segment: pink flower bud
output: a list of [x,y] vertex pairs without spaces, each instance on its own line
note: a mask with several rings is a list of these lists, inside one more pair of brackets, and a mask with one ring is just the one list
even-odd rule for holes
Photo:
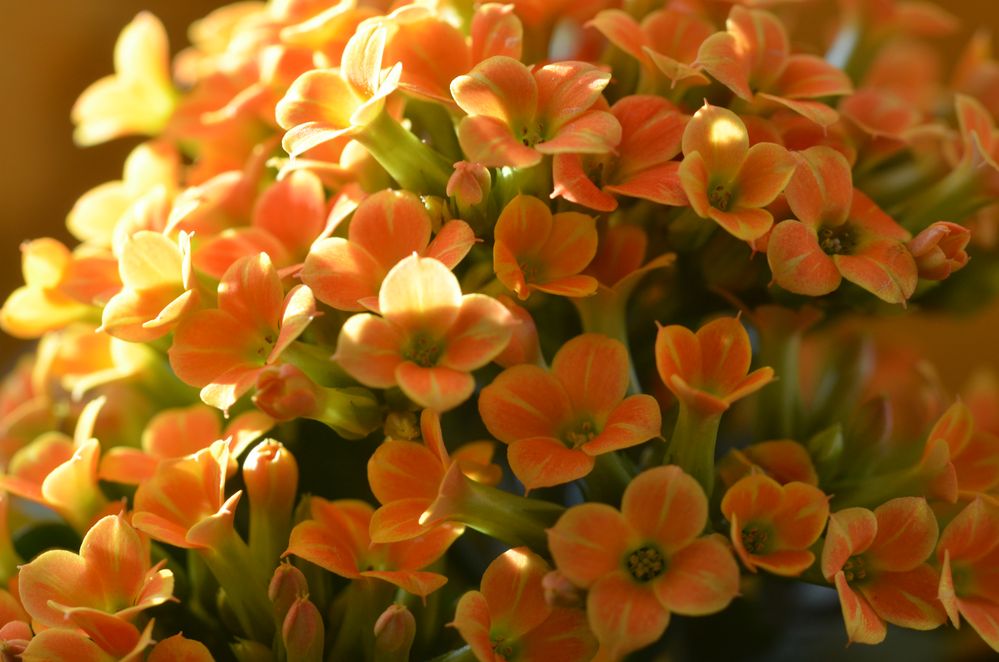
[[257,378],[257,391],[252,400],[257,408],[273,418],[283,421],[301,417],[309,417],[319,409],[322,398],[320,387],[316,384],[298,368],[290,364],[265,368]]
[[908,242],[908,247],[916,262],[920,279],[944,280],[952,273],[964,267],[970,258],[965,250],[972,235],[967,228],[951,222],[936,222],[929,226]]
[[446,191],[447,195],[456,199],[460,206],[473,206],[479,204],[488,196],[491,190],[491,178],[488,169],[480,164],[460,161],[454,164],[455,169],[447,184]]
[[275,570],[268,589],[268,596],[273,604],[276,622],[283,623],[294,602],[301,597],[308,595],[308,585],[305,576],[299,569],[287,562],[283,562]]
[[409,653],[415,637],[416,625],[414,617],[406,607],[398,604],[391,604],[381,615],[377,620],[374,627],[376,655],[377,659],[387,661],[404,661],[409,659]]
[[294,456],[279,442],[267,438],[249,452],[243,466],[243,475],[250,504],[251,510],[261,509],[289,520],[294,503],[298,480],[298,467]]
[[288,655],[288,659],[303,662],[321,662],[324,644],[324,628],[322,618],[318,610],[312,602],[304,597],[295,601],[289,610],[282,627],[282,636]]

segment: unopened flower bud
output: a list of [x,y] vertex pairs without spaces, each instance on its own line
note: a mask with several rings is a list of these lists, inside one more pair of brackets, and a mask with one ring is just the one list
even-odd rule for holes
[[560,571],[556,570],[547,573],[541,581],[546,603],[553,607],[572,608],[580,608],[584,603],[582,590],[577,587]]
[[404,606],[392,603],[381,615],[376,622],[374,627],[375,641],[375,662],[404,662],[409,660],[410,651],[415,637],[416,627],[415,619],[409,610]]
[[287,562],[283,562],[275,570],[268,588],[268,596],[273,604],[276,623],[283,623],[291,607],[298,598],[308,595],[308,585],[305,576],[299,569]]
[[289,660],[294,660],[298,662],[321,662],[324,648],[324,628],[322,618],[318,610],[312,602],[303,596],[294,602],[286,615],[282,629],[282,636]]
[[944,280],[952,273],[964,267],[969,260],[969,256],[965,250],[971,237],[971,233],[967,228],[951,222],[936,222],[929,226],[908,242],[909,249],[916,261],[919,277],[928,280]]
[[447,195],[454,198],[460,207],[465,206],[474,206],[480,204],[489,194],[491,190],[491,179],[489,171],[482,164],[460,161],[454,164],[454,171],[448,181],[446,191]]
[[253,447],[243,464],[243,476],[250,504],[250,518],[249,547],[254,560],[265,576],[269,576],[286,545],[291,528],[291,519],[298,485],[298,468],[294,456],[279,442],[268,439]]
[[274,419],[283,421],[301,417],[308,417],[318,409],[322,398],[321,389],[302,371],[290,363],[265,368],[257,379],[257,391],[252,400],[256,407]]

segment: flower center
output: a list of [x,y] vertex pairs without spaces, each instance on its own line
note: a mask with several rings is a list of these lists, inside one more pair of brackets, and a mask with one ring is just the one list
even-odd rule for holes
[[526,125],[521,127],[520,135],[521,141],[524,146],[532,147],[536,144],[544,141],[544,125],[542,122],[538,122],[533,128]]
[[666,569],[666,560],[660,551],[653,546],[645,545],[629,553],[626,558],[627,569],[631,576],[639,583],[646,583],[662,575]]
[[853,556],[847,560],[843,567],[845,577],[848,582],[863,580],[867,578],[866,565],[864,559],[860,556]]
[[824,252],[829,255],[851,254],[855,246],[856,241],[853,235],[845,224],[837,227],[830,227],[826,226],[821,229],[818,234],[819,245]]
[[591,419],[584,419],[563,432],[562,437],[563,441],[572,448],[578,448],[591,440],[599,434],[596,424]]
[[723,185],[721,184],[716,184],[711,190],[709,194],[709,201],[714,208],[723,211],[727,211],[731,203],[732,192]]
[[493,651],[504,659],[509,660],[513,658],[515,654],[515,649],[512,641],[508,640],[503,634],[494,634],[490,636],[490,641]]
[[756,525],[750,524],[743,528],[742,533],[742,543],[745,550],[751,554],[760,554],[764,553],[768,550],[769,536],[769,532],[765,529]]
[[433,339],[426,335],[421,334],[414,337],[409,344],[408,348],[403,352],[403,358],[412,362],[422,367],[431,367],[436,365],[441,356],[443,349],[439,341]]

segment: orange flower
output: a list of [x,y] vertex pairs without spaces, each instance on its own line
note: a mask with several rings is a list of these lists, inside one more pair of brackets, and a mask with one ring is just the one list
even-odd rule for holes
[[369,485],[376,498],[383,505],[373,513],[370,532],[373,543],[386,543],[409,539],[428,532],[429,528],[420,522],[421,516],[436,499],[446,472],[453,462],[458,463],[466,476],[490,485],[498,483],[502,475],[500,468],[492,463],[494,444],[486,441],[466,444],[456,451],[452,459],[444,445],[440,425],[440,416],[432,409],[423,409],[420,421],[423,444],[407,441],[388,439],[375,450],[368,462],[367,472]]
[[177,327],[169,354],[170,364],[177,376],[187,384],[202,387],[201,396],[203,402],[226,411],[255,384],[257,377],[266,365],[272,365],[315,317],[315,301],[310,289],[305,285],[296,286],[285,297],[280,277],[266,254],[262,254],[241,258],[227,271],[218,287],[218,308],[198,311],[187,318]]
[[465,527],[445,524],[436,527],[421,536],[403,541],[385,544],[373,543],[368,534],[374,509],[364,502],[353,500],[330,501],[313,496],[310,500],[311,519],[294,526],[285,555],[292,554],[348,579],[375,578],[391,583],[414,595],[425,597],[445,584],[447,580],[446,576],[421,570],[436,561],[461,534]]
[[161,234],[147,231],[140,231],[125,240],[119,260],[119,273],[124,288],[109,300],[103,309],[101,330],[115,337],[134,342],[148,342],[168,334],[184,316],[192,312],[199,302],[200,296],[193,279],[189,236],[181,231],[178,243]]
[[398,385],[405,395],[421,406],[445,412],[463,402],[473,393],[475,381],[470,372],[485,365],[501,352],[510,339],[513,322],[509,311],[496,300],[481,294],[462,295],[457,279],[443,263],[435,259],[412,255],[393,266],[382,282],[378,299],[381,317],[370,314],[354,315],[342,326],[334,358],[346,372],[366,386],[377,388],[387,388]]
[[978,495],[989,493],[999,486],[999,437],[977,426],[969,407],[960,401],[956,401],[938,420],[927,437],[927,448],[942,442],[946,444],[953,473],[946,472],[940,480],[947,484],[953,478],[959,498],[973,501]]
[[752,474],[742,478],[727,490],[721,504],[721,511],[731,525],[731,538],[736,552],[748,569],[755,572],[757,567],[782,576],[797,576],[812,565],[816,557],[809,549],[824,531],[829,514],[828,498],[819,488],[796,481],[782,485],[764,474]]
[[597,248],[597,232],[594,218],[577,212],[564,212],[553,215],[545,203],[534,197],[518,195],[504,208],[495,224],[494,237],[493,261],[497,279],[524,300],[535,290],[563,296],[581,297],[591,294],[596,290],[597,283],[594,277],[579,274],[593,258]]
[[908,242],[907,247],[915,259],[919,277],[930,280],[943,280],[966,265],[970,258],[965,250],[972,235],[967,228],[950,222],[936,222],[918,234]]
[[100,662],[113,662],[140,659],[148,647],[153,644],[152,635],[155,619],[151,619],[136,639],[132,648],[123,655],[111,654],[81,631],[65,628],[53,628],[40,631],[28,643],[20,657],[25,660],[44,660],[48,662],[78,662],[82,660],[94,660]]
[[910,235],[864,194],[852,188],[850,166],[843,156],[831,148],[820,146],[798,153],[799,166],[786,191],[787,200],[798,221],[789,220],[779,223],[771,233],[767,249],[767,258],[776,283],[792,292],[813,296],[819,296],[835,291],[844,277],[889,303],[904,303],[912,294],[917,283],[916,263],[904,243]]
[[80,628],[105,651],[117,656],[123,656],[130,652],[140,638],[140,631],[131,623],[141,612],[172,599],[173,575],[169,570],[161,569],[165,561],[151,567],[148,542],[120,515],[103,517],[84,536],[79,555],[66,550],[47,550],[19,570],[19,589],[23,605],[35,623],[51,628],[70,627]]
[[730,110],[705,104],[686,125],[682,139],[684,158],[679,167],[680,182],[694,212],[702,218],[710,218],[735,237],[748,241],[758,239],[769,230],[773,222],[773,216],[763,208],[774,200],[787,184],[795,170],[795,161],[784,147],[774,143],[759,143],[750,147],[748,133],[742,120]]
[[698,52],[697,61],[703,68],[742,99],[752,101],[758,99],[781,104],[823,126],[831,126],[838,118],[837,112],[824,103],[813,100],[822,97],[850,94],[852,86],[846,73],[817,56],[800,54],[791,55],[789,40],[783,24],[776,16],[765,11],[749,9],[736,5],[732,9],[726,22],[726,31],[713,34],[703,41]]
[[923,630],[936,628],[947,619],[936,597],[939,574],[925,562],[932,553],[937,541],[938,523],[924,498],[900,497],[889,501],[872,511],[861,508],[849,508],[831,514],[821,560],[822,574],[835,586],[839,596],[849,641],[870,644],[880,643],[886,636],[886,621],[902,627]]
[[660,434],[661,414],[655,399],[642,393],[625,398],[629,383],[627,350],[620,342],[598,334],[583,334],[564,344],[554,358],[550,372],[535,365],[522,364],[507,369],[482,391],[479,400],[479,412],[486,427],[494,437],[509,445],[508,458],[512,471],[528,489],[561,484],[586,476],[593,469],[596,456],[643,443]]
[[549,531],[549,545],[557,568],[573,583],[588,590],[586,613],[606,659],[618,659],[661,638],[673,613],[691,616],[707,615],[724,609],[738,592],[739,570],[728,546],[720,535],[699,536],[706,526],[708,509],[707,497],[696,481],[676,466],[652,468],[636,477],[625,490],[620,512],[607,505],[590,503],[570,508]]
[[360,203],[349,224],[347,238],[333,237],[318,241],[307,254],[301,278],[313,290],[320,301],[340,310],[357,311],[367,309],[377,312],[379,289],[387,273],[403,259],[415,253],[439,260],[449,268],[454,268],[464,257],[475,242],[473,231],[463,220],[453,220],[445,224],[431,242],[432,221],[429,213],[417,195],[407,191],[385,190],[370,196]]
[[293,83],[275,109],[278,124],[287,131],[283,140],[283,148],[294,157],[320,144],[342,136],[355,134],[373,121],[383,110],[386,99],[398,86],[402,68],[400,63],[384,72],[382,66],[387,29],[379,20],[370,20],[360,24],[343,51],[340,69],[314,69],[303,74]]
[[176,100],[170,77],[169,49],[166,32],[161,22],[149,12],[141,12],[122,31],[115,45],[114,58],[115,74],[103,78],[90,85],[81,95],[72,109],[72,117],[75,125],[74,140],[81,145],[92,145],[125,135],[139,134],[154,135],[160,133],[173,113]]
[[479,662],[514,662],[520,660],[588,660],[596,652],[596,643],[587,625],[586,616],[581,610],[552,606],[546,602],[543,580],[550,569],[543,559],[524,547],[508,550],[495,559],[484,572],[479,590],[466,592],[458,602],[453,623]]
[[479,63],[466,75],[457,77],[451,84],[451,92],[457,105],[468,114],[458,125],[458,141],[469,160],[490,167],[508,166],[521,168],[536,165],[546,154],[573,153],[603,154],[610,151],[620,140],[621,128],[614,116],[600,108],[601,92],[610,80],[610,74],[584,62],[555,62],[533,70],[509,56],[493,56]]
[[999,593],[997,589],[997,571],[999,567],[999,507],[992,501],[979,496],[962,510],[942,531],[936,553],[943,565],[937,594],[953,625],[959,628],[961,615],[965,618],[992,649],[999,652]]
[[688,203],[681,187],[678,171],[680,162],[673,160],[680,152],[683,131],[689,118],[662,97],[647,95],[634,95],[622,98],[612,106],[611,112],[621,125],[622,135],[615,152],[603,155],[557,154],[553,160],[554,197],[560,197],[599,211],[614,211],[618,204],[614,194],[643,199],[665,205],[683,206]]
[[774,374],[772,368],[764,367],[750,373],[751,347],[748,334],[737,318],[719,318],[704,325],[695,333],[678,324],[659,328],[655,349],[657,369],[662,380],[683,405],[704,415],[717,415],[727,410],[732,403],[758,390],[773,380]]
[[718,467],[718,474],[727,487],[731,487],[740,479],[754,472],[762,472],[782,486],[794,481],[818,487],[818,476],[810,455],[804,445],[791,440],[775,440],[756,443],[740,449],[733,449],[720,460]]

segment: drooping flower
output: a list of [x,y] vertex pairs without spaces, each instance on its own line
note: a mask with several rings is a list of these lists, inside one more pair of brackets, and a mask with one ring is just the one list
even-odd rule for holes
[[412,255],[399,262],[383,279],[379,292],[378,307],[382,316],[359,314],[348,319],[341,330],[334,358],[347,373],[368,387],[387,388],[398,385],[407,396],[421,406],[444,412],[458,405],[471,396],[475,382],[470,372],[485,365],[501,352],[509,340],[513,321],[509,311],[496,300],[481,294],[462,295],[457,279],[443,263],[435,259]]
[[809,549],[818,539],[824,530],[829,513],[828,498],[819,488],[796,481],[782,485],[764,474],[751,474],[742,478],[727,490],[721,504],[721,511],[731,525],[730,534],[734,549],[748,569],[755,571],[758,567],[782,576],[796,576],[812,565],[816,557]]
[[616,119],[599,105],[602,91],[610,80],[610,74],[589,63],[571,61],[550,63],[533,70],[509,56],[496,55],[478,64],[468,74],[457,77],[451,84],[451,92],[457,105],[468,114],[458,125],[458,137],[467,159],[489,167],[511,166],[521,168],[537,165],[546,154],[571,153],[607,153],[620,141],[621,128]]
[[713,220],[735,237],[748,241],[758,239],[769,230],[773,222],[772,213],[762,208],[774,201],[790,180],[796,165],[788,150],[776,143],[762,142],[750,147],[748,131],[739,116],[724,108],[705,104],[688,123],[682,137],[683,160],[679,168],[680,181],[691,207],[698,216]]
[[596,290],[597,282],[593,277],[580,273],[592,259],[597,249],[597,232],[594,218],[577,212],[564,212],[553,215],[545,202],[531,196],[517,195],[501,212],[494,229],[493,264],[497,279],[524,300],[535,290],[563,296],[579,297],[591,294]]
[[202,387],[201,396],[205,403],[226,411],[255,384],[257,377],[264,367],[277,361],[280,355],[310,323],[315,314],[315,301],[310,289],[304,285],[296,286],[285,296],[279,275],[267,255],[262,253],[256,256],[241,258],[226,273],[218,287],[218,308],[201,310],[188,317],[177,327],[169,354],[171,366],[180,379],[194,386]]
[[707,521],[708,500],[695,480],[675,465],[648,470],[634,479],[625,490],[620,511],[604,504],[588,503],[570,508],[549,532],[549,545],[558,570],[576,585],[588,590],[586,602],[589,623],[607,659],[618,659],[661,638],[673,613],[695,617],[723,610],[738,593],[739,569],[723,537],[716,535],[700,536]]
[[453,625],[469,645],[477,660],[481,662],[510,662],[547,659],[587,660],[596,652],[596,643],[587,626],[586,615],[582,610],[548,605],[542,581],[550,569],[544,560],[526,548],[520,547],[508,550],[496,558],[485,570],[479,590],[466,592],[457,603]]
[[561,484],[586,476],[593,469],[596,456],[643,443],[660,434],[661,414],[655,399],[645,393],[626,397],[629,384],[628,352],[620,342],[598,334],[584,334],[565,343],[555,356],[550,372],[536,365],[521,364],[507,369],[482,391],[479,400],[479,412],[490,434],[509,445],[508,460],[514,473],[528,489]]
[[318,241],[307,254],[301,276],[302,280],[315,292],[317,299],[337,309],[347,311],[378,310],[379,289],[387,273],[403,259],[415,253],[437,259],[451,269],[462,260],[476,240],[472,230],[463,220],[452,220],[445,224],[431,242],[432,221],[429,213],[416,194],[406,191],[385,190],[370,196],[360,203],[349,224],[347,238],[334,237]]
[[849,641],[868,644],[880,643],[886,636],[886,622],[913,629],[926,630],[936,628],[946,620],[944,610],[936,598],[939,573],[926,563],[936,545],[939,528],[936,519],[925,498],[901,497],[889,501],[872,511],[862,508],[848,508],[831,514],[821,560],[822,573],[837,589]]
[[70,626],[81,629],[105,651],[121,657],[130,652],[140,638],[140,632],[132,622],[141,612],[170,600],[173,592],[173,573],[163,568],[165,561],[151,566],[148,543],[121,515],[103,517],[86,533],[78,554],[65,550],[48,550],[20,569],[18,585],[23,605],[36,623],[51,628]]

